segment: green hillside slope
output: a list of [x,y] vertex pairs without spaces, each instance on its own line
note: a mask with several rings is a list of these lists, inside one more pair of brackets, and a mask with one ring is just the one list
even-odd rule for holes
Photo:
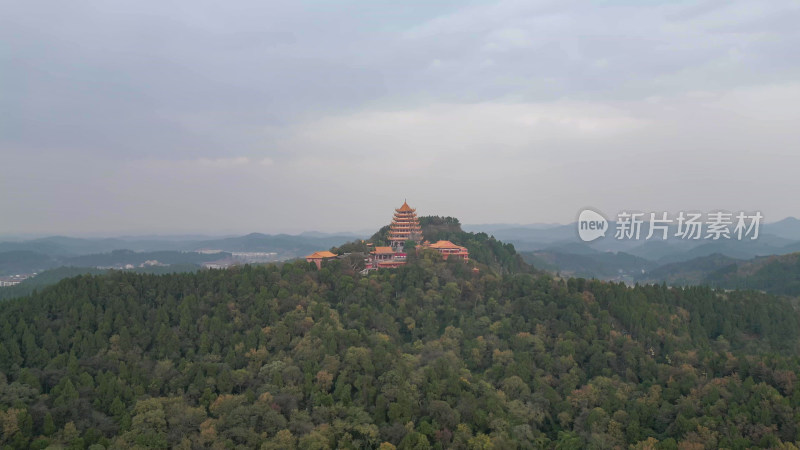
[[76,448],[351,448],[605,448],[656,445],[660,448],[770,447],[797,440],[800,407],[797,312],[788,300],[754,293],[725,293],[703,288],[672,289],[662,286],[628,288],[620,284],[574,279],[565,281],[526,273],[497,275],[486,267],[476,274],[460,261],[442,261],[436,254],[426,253],[413,264],[360,277],[335,260],[318,269],[304,262],[157,276],[121,272],[67,279],[33,296],[0,303],[0,423],[4,424],[0,445],[21,449],[61,445]]

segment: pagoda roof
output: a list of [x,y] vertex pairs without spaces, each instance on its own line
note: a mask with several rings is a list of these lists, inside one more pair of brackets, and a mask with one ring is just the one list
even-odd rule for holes
[[382,254],[395,253],[394,249],[392,247],[388,246],[376,246],[373,252],[371,253]]
[[317,259],[332,258],[337,256],[337,255],[329,251],[317,251],[305,257],[308,259]]
[[408,205],[406,201],[404,201],[403,205],[399,208],[396,210],[399,212],[413,212],[416,210],[414,209],[413,209]]

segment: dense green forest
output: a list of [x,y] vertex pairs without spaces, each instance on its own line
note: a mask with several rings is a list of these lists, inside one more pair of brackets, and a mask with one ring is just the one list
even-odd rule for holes
[[735,264],[731,264],[710,273],[703,281],[712,286],[718,286],[733,289],[756,289],[778,294],[800,296],[800,253],[765,257]]
[[649,283],[662,281],[672,285],[704,285],[727,289],[752,289],[779,295],[800,296],[800,252],[782,255],[773,255],[744,260],[740,260],[720,254],[716,254],[681,262],[667,264],[642,274],[637,280],[641,282]]
[[797,313],[789,300],[752,292],[725,292],[702,288],[635,287],[578,279],[564,280],[530,273],[499,274],[484,266],[477,274],[460,261],[441,261],[436,252],[424,252],[414,264],[361,277],[336,260],[319,269],[305,262],[166,275],[150,275],[125,272],[69,278],[32,296],[0,303],[0,445],[10,448],[44,448],[51,444],[75,448],[131,447],[150,448],[460,448],[664,448],[773,447],[797,441],[800,405]]
[[[26,279],[17,285],[0,287],[0,300],[8,299],[32,294],[35,291],[56,283],[63,279],[79,275],[92,274],[102,274],[110,272],[112,269],[100,269],[93,267],[82,267],[64,266],[42,272],[33,277]],[[139,267],[127,270],[139,273],[164,274],[168,273],[189,272],[201,270],[201,266],[193,264],[172,264],[167,266],[153,266]]]
[[671,285],[710,285],[708,279],[709,275],[721,269],[726,269],[731,266],[735,267],[740,263],[746,262],[730,257],[717,253],[711,255],[680,262],[669,263],[641,274],[637,278],[638,281],[643,283],[664,282]]

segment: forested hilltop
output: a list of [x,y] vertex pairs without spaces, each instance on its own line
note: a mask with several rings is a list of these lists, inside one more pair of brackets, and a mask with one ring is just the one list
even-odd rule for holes
[[121,272],[67,279],[32,296],[0,303],[0,446],[11,448],[44,448],[50,445],[77,448],[260,448],[273,449],[394,448],[406,449],[621,448],[701,448],[796,447],[800,414],[798,314],[790,300],[752,292],[722,292],[707,288],[627,287],[621,284],[492,270],[483,264],[477,274],[460,261],[442,261],[436,252],[425,252],[402,268],[357,275],[342,261],[331,261],[318,270],[306,261],[161,276]]
[[[468,249],[471,259],[487,265],[493,270],[501,273],[531,271],[532,267],[528,265],[516,251],[512,244],[502,242],[484,232],[467,232],[463,231],[459,220],[455,217],[429,216],[420,216],[419,220],[424,239],[433,242],[440,240],[449,240]],[[368,241],[377,245],[388,245],[388,233],[391,226],[387,225],[377,231]],[[346,248],[350,250],[359,250],[351,246]]]

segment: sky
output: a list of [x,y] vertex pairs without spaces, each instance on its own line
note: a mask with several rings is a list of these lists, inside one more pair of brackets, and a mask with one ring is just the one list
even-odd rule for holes
[[800,2],[793,1],[533,1],[262,1],[0,1],[0,234],[116,234],[224,233],[368,230],[390,222],[392,211],[406,200],[422,215],[456,216],[464,223],[569,223],[587,206],[602,211],[761,211],[767,222],[800,215],[800,126]]

